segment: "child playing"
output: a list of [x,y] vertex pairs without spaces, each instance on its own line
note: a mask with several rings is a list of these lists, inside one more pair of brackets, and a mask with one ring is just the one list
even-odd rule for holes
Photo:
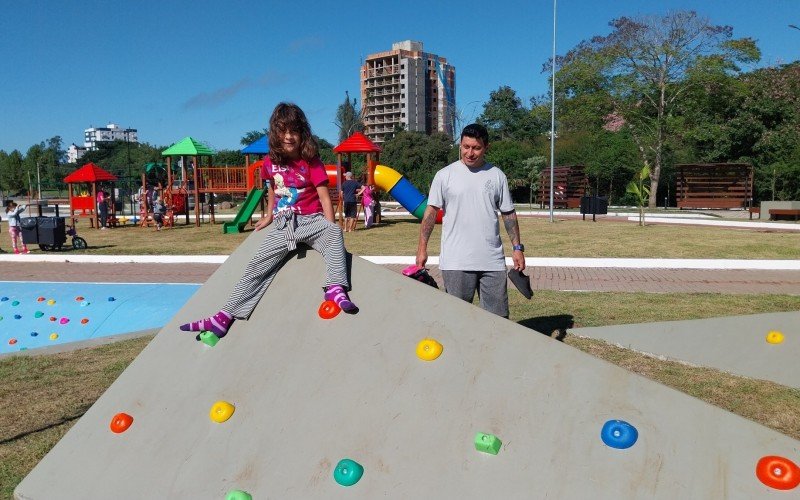
[[[18,205],[12,200],[8,200],[6,204],[6,212],[12,244],[12,248],[15,254],[19,254],[18,241],[20,238],[21,233],[20,224],[20,214],[26,209],[25,205]],[[24,241],[22,241],[22,253],[30,253]]]
[[273,279],[283,260],[289,252],[295,250],[298,242],[305,243],[321,253],[326,262],[325,299],[334,301],[345,313],[356,313],[358,309],[348,296],[346,290],[350,288],[347,272],[342,229],[334,223],[334,213],[327,186],[327,175],[318,153],[318,146],[312,136],[309,124],[302,110],[294,104],[281,103],[276,106],[270,119],[268,138],[270,151],[262,169],[262,177],[268,180],[268,216],[257,222],[254,230],[260,230],[275,222],[234,288],[225,306],[211,317],[181,325],[183,331],[210,331],[223,338],[235,319],[247,319]]

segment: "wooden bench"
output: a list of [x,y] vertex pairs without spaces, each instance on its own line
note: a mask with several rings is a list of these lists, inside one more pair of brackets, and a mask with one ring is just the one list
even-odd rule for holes
[[760,207],[749,207],[748,209],[749,213],[749,217],[751,221],[752,220],[754,215],[756,215],[760,216]]
[[794,221],[797,222],[800,215],[800,209],[769,209],[770,220],[777,220],[778,217],[783,216],[790,217],[794,217]]

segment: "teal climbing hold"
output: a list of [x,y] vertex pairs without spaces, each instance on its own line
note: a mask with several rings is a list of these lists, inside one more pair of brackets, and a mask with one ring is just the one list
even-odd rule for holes
[[363,475],[364,470],[362,466],[353,460],[345,458],[340,461],[334,470],[334,478],[337,483],[343,486],[351,486],[357,483]]

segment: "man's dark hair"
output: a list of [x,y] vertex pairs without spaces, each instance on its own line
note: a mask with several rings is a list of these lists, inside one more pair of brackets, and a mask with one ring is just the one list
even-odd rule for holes
[[488,146],[489,142],[489,135],[487,130],[484,126],[477,123],[472,123],[474,124],[467,125],[463,130],[461,134],[461,138],[468,137],[475,139],[481,139],[483,146]]

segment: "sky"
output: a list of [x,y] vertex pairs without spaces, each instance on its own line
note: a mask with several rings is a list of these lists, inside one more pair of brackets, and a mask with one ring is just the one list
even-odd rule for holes
[[[166,147],[189,135],[216,149],[239,149],[243,134],[266,128],[271,109],[280,101],[296,102],[307,113],[313,132],[336,145],[339,131],[334,124],[336,108],[344,101],[346,91],[359,99],[359,68],[366,55],[391,49],[391,43],[409,39],[423,42],[424,50],[445,58],[456,67],[456,105],[465,123],[477,118],[491,91],[508,84],[526,104],[531,97],[547,94],[550,73],[541,73],[552,52],[553,0],[370,1],[330,0],[284,1],[206,0],[0,0],[0,63],[0,150],[26,152],[30,146],[60,135],[66,149],[72,142],[82,146],[84,129],[112,124],[138,129],[139,141]],[[716,25],[732,25],[734,38],[753,37],[763,53],[759,68],[800,60],[800,31],[787,25],[800,25],[800,0],[559,0],[557,7],[557,54],[563,54],[583,40],[610,33],[608,22],[621,16],[662,15],[672,10],[695,10]]]

